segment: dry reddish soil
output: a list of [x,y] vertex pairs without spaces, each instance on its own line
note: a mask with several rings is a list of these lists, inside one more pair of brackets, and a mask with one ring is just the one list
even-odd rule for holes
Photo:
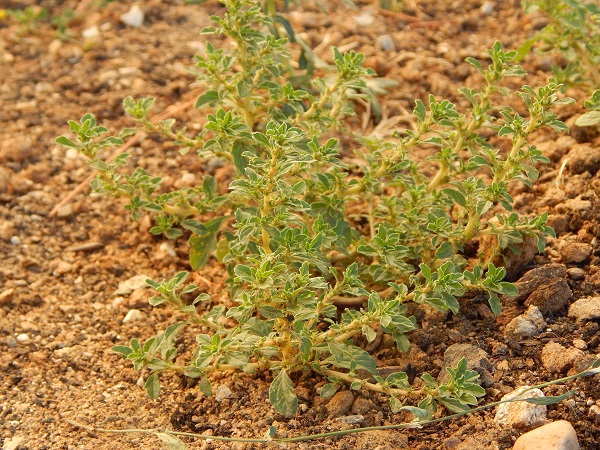
[[[315,387],[324,381],[307,373],[297,380],[299,400],[307,406],[293,418],[283,418],[268,405],[268,375],[223,374],[212,377],[213,385],[227,385],[233,394],[221,402],[203,396],[190,380],[164,375],[162,396],[152,401],[137,384],[139,374],[109,349],[134,337],[144,340],[174,321],[168,309],[150,307],[147,302],[151,294],[145,287],[118,294],[119,283],[139,275],[161,280],[188,268],[184,243],[174,246],[148,233],[149,221],[132,222],[119,202],[80,193],[54,217],[49,211],[91,173],[82,158],[53,144],[54,137],[67,131],[66,121],[90,112],[112,131],[131,125],[120,106],[124,96],[156,96],[158,112],[188,100],[194,78],[183,69],[206,43],[198,30],[222,10],[214,0],[200,5],[154,0],[140,2],[147,16],[141,29],[123,25],[118,18],[135,2],[118,1],[101,8],[89,2],[4,0],[1,7],[18,9],[37,3],[54,15],[79,5],[79,17],[68,26],[69,38],[61,41],[46,20],[28,29],[6,17],[0,24],[0,440],[8,449],[62,449],[154,449],[162,446],[154,436],[139,434],[116,435],[90,432],[69,424],[66,419],[105,428],[158,428],[235,437],[261,437],[269,425],[275,425],[280,436],[295,436],[353,427],[337,421],[330,405],[315,394]],[[574,127],[570,136],[560,137],[547,132],[535,135],[534,142],[546,151],[553,164],[541,168],[541,181],[532,189],[515,186],[514,193],[519,210],[524,213],[548,211],[559,238],[549,240],[544,254],[511,260],[510,279],[516,281],[531,269],[522,297],[506,300],[501,317],[495,318],[482,300],[465,301],[457,316],[418,315],[424,328],[412,333],[413,350],[406,356],[382,346],[373,352],[382,365],[401,366],[413,377],[427,371],[437,377],[444,364],[444,352],[452,343],[472,343],[487,352],[490,364],[484,375],[488,403],[518,387],[548,381],[586,367],[597,356],[600,339],[598,319],[579,322],[567,316],[568,303],[597,293],[600,286],[600,250],[598,239],[599,144],[597,132]],[[427,0],[408,2],[402,14],[380,10],[375,1],[356,1],[356,10],[339,1],[323,2],[326,12],[311,2],[291,7],[289,19],[322,59],[331,61],[330,46],[360,50],[379,75],[398,82],[381,101],[387,117],[397,117],[400,125],[416,99],[431,93],[465,106],[456,89],[462,85],[475,86],[481,81],[464,61],[468,55],[481,59],[496,39],[512,49],[546,23],[541,16],[524,16],[519,1]],[[417,430],[377,431],[287,445],[289,449],[508,449],[523,431],[496,426],[492,410]],[[548,420],[564,419],[574,424],[582,449],[598,449],[600,433],[590,408],[600,400],[597,376],[544,389],[547,396],[580,389],[572,399],[548,408]],[[201,176],[204,167],[192,156],[182,157],[172,148],[148,139],[132,149],[132,163],[167,176],[166,185],[177,187],[191,179],[182,172]],[[365,416],[361,427],[399,423],[409,417],[392,414],[383,396],[357,391],[351,411]],[[510,320],[525,311],[530,303],[543,310],[547,327],[533,339],[509,340],[503,329]],[[576,339],[581,352],[575,362],[552,374],[542,362],[541,349],[552,341],[572,350]],[[223,268],[215,261],[194,280],[217,301],[225,301]],[[555,56],[529,56],[523,65],[530,73],[527,83],[534,86],[545,83]],[[560,109],[560,117],[570,125],[581,112],[586,92],[571,90],[578,104]],[[187,440],[191,448],[262,448],[260,444],[230,444]],[[98,25],[99,36],[84,40],[81,32]],[[527,291],[527,283],[535,279],[548,292]],[[137,321],[122,322],[131,308],[142,312]],[[510,80],[510,88],[518,88],[523,80]],[[364,132],[372,132],[374,125],[365,121]],[[183,121],[199,118],[180,114]]]

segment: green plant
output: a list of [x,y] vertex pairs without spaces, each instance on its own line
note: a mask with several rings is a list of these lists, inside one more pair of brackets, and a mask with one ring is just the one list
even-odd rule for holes
[[39,27],[41,22],[45,20],[48,15],[47,9],[39,7],[32,7],[30,6],[22,9],[10,9],[6,10],[6,14],[16,20],[21,25],[21,34],[28,34]]
[[600,87],[600,15],[600,6],[595,2],[590,2],[579,0],[529,0],[524,2],[525,12],[541,11],[550,18],[550,23],[523,44],[519,50],[520,58],[524,56],[536,42],[541,42],[543,51],[551,51],[560,52],[566,60],[566,67],[555,66],[553,70],[559,81],[567,85],[587,85],[594,89]]
[[584,102],[584,106],[590,111],[578,117],[575,123],[578,126],[591,126],[595,125],[600,124],[600,89],[596,89],[593,93],[590,99]]
[[[555,80],[537,90],[525,85],[518,93],[528,113],[524,117],[497,100],[509,93],[500,84],[504,77],[525,75],[523,69],[514,63],[517,54],[497,43],[488,51],[489,67],[473,59],[468,60],[485,81],[481,90],[461,89],[472,106],[462,113],[450,101],[429,97],[427,106],[418,99],[414,110],[415,127],[384,138],[356,136],[353,162],[348,158],[352,150],[324,133],[350,135],[346,119],[354,113],[353,100],[369,98],[366,80],[373,72],[362,67],[364,55],[333,50],[337,75],[331,79],[314,78],[309,92],[295,88],[281,76],[286,73],[281,61],[290,56],[285,40],[265,32],[271,20],[261,12],[260,3],[250,0],[222,0],[228,12],[222,17],[212,17],[215,26],[203,30],[204,34],[227,35],[234,48],[228,51],[206,44],[206,54],[196,57],[196,74],[206,90],[195,102],[196,109],[212,107],[199,134],[191,135],[171,118],[154,124],[148,117],[154,100],[125,98],[124,107],[141,128],[172,139],[184,154],[194,150],[203,159],[218,159],[231,166],[233,176],[225,191],[208,172],[196,187],[169,192],[161,190],[161,178],[138,168],[131,175],[121,173],[129,155],[123,153],[108,164],[99,157],[102,148],[121,144],[134,130],[124,130],[119,137],[101,137],[107,131],[89,114],[69,123],[76,140],[61,135],[56,141],[85,155],[99,175],[91,184],[94,193],[127,198],[132,219],[152,213],[155,224],[149,231],[172,239],[188,237],[191,269],[200,270],[206,264],[223,264],[229,275],[227,283],[234,306],[213,305],[209,296],[186,282],[185,271],[161,282],[147,280],[157,293],[149,302],[155,306],[167,304],[184,318],[143,343],[136,339],[112,349],[147,373],[145,388],[153,399],[160,393],[159,374],[171,371],[198,379],[201,391],[211,396],[210,373],[223,370],[270,371],[274,377],[268,395],[275,410],[288,416],[295,412],[298,404],[293,379],[298,372],[313,371],[328,379],[319,394],[330,398],[342,385],[389,394],[392,411],[409,410],[419,422],[431,418],[440,403],[453,412],[466,412],[484,392],[463,359],[456,368],[448,368],[449,381],[442,384],[426,373],[413,385],[405,372],[379,377],[374,358],[361,345],[374,340],[378,328],[391,335],[401,351],[407,351],[410,344],[406,334],[418,327],[414,318],[406,315],[408,301],[427,305],[442,311],[458,312],[460,298],[473,293],[485,293],[495,314],[500,312],[500,295],[516,295],[515,286],[503,280],[506,270],[491,263],[466,260],[464,245],[480,236],[495,236],[501,248],[516,248],[526,236],[536,237],[540,251],[552,229],[546,225],[547,215],[525,219],[513,211],[508,185],[516,180],[530,185],[538,176],[535,164],[549,162],[528,140],[531,133],[546,126],[560,132],[568,129],[549,108],[571,100],[556,97],[560,86]],[[197,346],[187,360],[179,356],[174,337],[185,329],[195,333]],[[484,136],[492,131],[510,143],[507,154],[492,146]],[[412,158],[416,147],[430,151],[425,161]]]

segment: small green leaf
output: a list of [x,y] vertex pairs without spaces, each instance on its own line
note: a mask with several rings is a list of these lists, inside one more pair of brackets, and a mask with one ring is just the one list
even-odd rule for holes
[[120,354],[124,357],[126,357],[132,353],[133,353],[133,351],[130,347],[124,346],[114,346],[110,349],[114,352]]
[[591,111],[582,115],[575,120],[575,125],[580,127],[591,126],[595,125],[600,124],[600,111]]
[[429,420],[431,419],[431,414],[428,410],[411,406],[405,406],[400,409],[402,410],[406,410],[413,414],[414,418],[414,422],[415,421],[419,422]]
[[205,376],[200,380],[198,385],[201,392],[208,397],[210,397],[213,395],[212,386],[210,382],[206,376]]
[[292,381],[287,374],[286,370],[282,369],[272,382],[269,389],[269,399],[275,410],[281,414],[288,417],[296,413],[298,406],[298,400],[294,390],[294,386]]
[[568,398],[577,393],[577,390],[571,390],[559,396],[552,396],[538,397],[522,399],[524,401],[531,404],[538,405],[550,405],[558,403]]
[[196,109],[199,109],[206,104],[214,105],[219,99],[219,94],[217,90],[208,90],[199,96],[196,101],[194,105]]
[[144,388],[150,398],[155,399],[159,397],[160,391],[160,383],[159,378],[157,373],[153,373],[153,374],[149,376],[144,385]]
[[450,258],[455,254],[455,250],[454,246],[451,242],[447,241],[444,241],[437,249],[435,254],[436,258],[443,259]]
[[76,149],[80,147],[64,136],[60,136],[55,139],[55,142],[63,146],[67,147],[76,148]]
[[394,396],[391,396],[389,400],[390,406],[391,409],[393,413],[397,413],[404,408],[403,407],[401,400]]
[[492,293],[489,298],[488,302],[492,311],[493,312],[495,316],[499,316],[501,311],[502,305],[501,301],[499,300],[498,296]]
[[339,386],[337,383],[328,383],[324,385],[320,388],[319,394],[320,396],[325,399],[333,397],[338,390]]

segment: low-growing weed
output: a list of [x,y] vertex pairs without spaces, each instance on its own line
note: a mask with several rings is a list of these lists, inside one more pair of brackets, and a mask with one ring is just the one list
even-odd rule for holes
[[[460,90],[471,106],[465,110],[433,96],[414,102],[414,128],[397,131],[392,137],[359,136],[350,131],[357,100],[369,100],[367,81],[374,71],[363,67],[364,55],[353,52],[343,54],[334,48],[335,76],[313,79],[306,90],[295,88],[286,78],[285,61],[292,57],[286,39],[268,33],[272,24],[258,2],[250,0],[222,0],[227,12],[202,33],[228,37],[232,50],[206,45],[205,54],[196,56],[194,72],[205,89],[194,105],[207,114],[197,135],[168,118],[155,124],[149,118],[154,98],[124,99],[125,109],[142,129],[171,139],[183,154],[194,151],[202,160],[218,160],[231,168],[232,177],[225,190],[210,173],[199,174],[197,186],[168,191],[161,189],[162,177],[140,168],[129,174],[122,172],[129,155],[122,154],[109,163],[100,158],[102,148],[120,145],[135,129],[124,130],[119,137],[109,135],[90,113],[68,124],[75,138],[60,136],[56,141],[85,155],[98,174],[91,184],[94,193],[128,199],[127,209],[134,220],[147,213],[155,220],[150,232],[170,239],[187,238],[190,265],[193,270],[220,263],[228,273],[227,288],[234,307],[221,306],[186,280],[186,271],[166,280],[147,282],[156,292],[150,304],[171,306],[183,318],[153,338],[112,348],[146,374],[145,389],[155,399],[160,393],[160,375],[170,371],[198,379],[201,392],[211,396],[210,374],[224,370],[269,371],[273,378],[269,392],[270,402],[279,413],[292,416],[299,406],[293,383],[298,374],[309,371],[327,379],[319,394],[329,398],[343,386],[388,394],[392,411],[408,410],[420,421],[431,419],[440,404],[453,412],[467,412],[485,392],[464,359],[455,368],[446,368],[450,379],[442,384],[427,373],[412,384],[404,371],[380,377],[374,357],[364,349],[380,332],[389,333],[401,351],[409,350],[409,333],[419,325],[406,311],[409,301],[457,314],[462,296],[485,295],[495,315],[500,312],[502,295],[516,295],[514,284],[503,281],[506,269],[465,254],[465,246],[480,237],[492,236],[501,249],[516,250],[525,237],[535,238],[542,251],[545,236],[554,235],[545,215],[525,218],[514,211],[509,185],[517,181],[529,185],[538,178],[537,165],[550,162],[528,139],[538,129],[568,130],[550,109],[571,99],[559,99],[560,84],[554,79],[537,89],[526,85],[517,93],[527,112],[524,116],[507,105],[502,79],[526,75],[516,62],[517,52],[505,50],[499,42],[487,51],[487,63],[470,58],[468,62],[481,75],[482,88]],[[176,344],[177,334],[194,333],[197,346],[183,358]],[[486,139],[494,133],[507,144],[502,151]],[[416,149],[428,157],[415,158]]]

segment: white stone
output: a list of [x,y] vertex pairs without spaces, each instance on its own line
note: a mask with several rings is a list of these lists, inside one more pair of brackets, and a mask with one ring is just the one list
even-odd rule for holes
[[146,280],[150,278],[149,276],[141,274],[143,275],[137,275],[119,283],[118,288],[115,292],[116,295],[123,295],[128,294],[132,292],[137,289],[141,289],[142,288],[147,287]]
[[365,12],[355,17],[354,19],[356,23],[359,27],[365,27],[370,25],[375,21],[375,17],[369,12]]
[[165,241],[160,244],[158,248],[158,252],[171,257],[175,257],[177,255],[172,241]]
[[25,440],[23,437],[19,436],[15,436],[11,439],[7,439],[4,443],[2,449],[3,450],[16,450]]
[[140,310],[136,309],[131,309],[126,315],[124,319],[123,318],[123,323],[125,323],[137,321],[141,320],[144,316],[142,312]]
[[513,450],[579,450],[580,448],[575,430],[569,422],[561,420],[542,426],[520,436],[515,443]]
[[226,385],[220,385],[216,390],[215,394],[215,398],[217,402],[220,402],[227,398],[231,396],[232,392],[228,386]]
[[547,325],[539,308],[532,304],[525,313],[514,318],[505,328],[505,334],[511,336],[521,339],[531,338],[543,330]]
[[56,217],[61,218],[67,218],[73,215],[74,209],[73,210],[73,205],[70,203],[68,203],[59,208],[59,209],[56,214]]
[[17,236],[12,236],[9,241],[10,241],[11,244],[16,245],[20,245],[21,241],[19,237]]
[[[542,425],[545,421],[547,408],[545,405],[536,405],[521,401],[513,401],[515,402],[503,403],[498,406],[495,417],[495,421],[501,426],[517,428],[525,428]],[[543,392],[539,389],[532,389],[528,386],[523,386],[505,395],[501,400],[504,401],[519,398],[537,398],[544,397]]]
[[490,1],[486,1],[481,5],[480,10],[484,15],[489,15],[493,12],[494,8],[494,3]]
[[391,36],[387,34],[378,37],[376,40],[377,45],[384,51],[391,51],[395,50],[395,45],[393,40]]
[[137,5],[133,5],[128,12],[121,15],[120,18],[121,22],[127,25],[139,28],[143,25],[145,15],[142,9]]
[[28,335],[24,333],[17,335],[16,340],[20,343],[24,343],[28,341],[30,339]]
[[98,26],[94,25],[94,26],[87,28],[81,32],[84,39],[93,39],[99,36],[100,32]]

